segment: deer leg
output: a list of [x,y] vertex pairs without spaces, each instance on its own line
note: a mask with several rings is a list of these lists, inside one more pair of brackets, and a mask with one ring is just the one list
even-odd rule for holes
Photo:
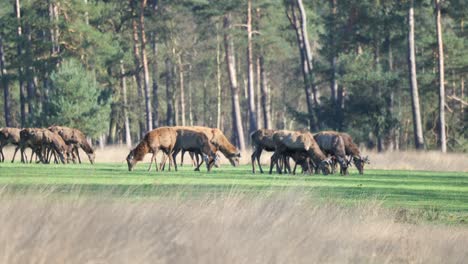
[[260,161],[261,155],[263,151],[263,149],[259,149],[257,152],[256,157],[257,163],[260,171],[263,175],[264,172],[261,165]]
[[11,162],[13,163],[17,152],[20,148],[20,146],[17,146],[15,149],[13,157]]
[[[205,162],[205,160],[202,153],[200,151],[199,153],[195,153],[195,154],[197,158],[197,168],[196,166],[195,171],[199,171],[200,166]],[[201,159],[198,158],[201,157]]]
[[[174,163],[174,167],[175,171],[178,171],[177,164],[175,161],[176,161],[176,157],[179,151],[176,152],[174,151],[171,156],[170,159],[172,158],[172,162]],[[170,170],[170,162],[169,164],[169,172]],[[169,154],[170,156],[170,153]],[[171,163],[171,160],[170,161]]]
[[270,163],[270,167],[269,174],[272,174],[273,166],[274,166],[276,162],[276,158],[277,154],[275,150],[275,153],[271,156]]
[[186,151],[184,150],[182,150],[181,155],[181,160],[180,165],[182,168],[183,164],[184,156]]
[[154,154],[152,155],[148,169],[148,172],[151,171],[152,165],[154,160],[155,163],[156,171],[158,171],[158,169],[156,157],[156,153],[152,153]]
[[255,148],[255,149],[251,156],[252,169],[252,173],[255,174],[255,162],[256,158],[257,148]]
[[81,160],[78,147],[75,146],[74,149],[76,153],[76,155],[78,159],[79,164],[81,164]]

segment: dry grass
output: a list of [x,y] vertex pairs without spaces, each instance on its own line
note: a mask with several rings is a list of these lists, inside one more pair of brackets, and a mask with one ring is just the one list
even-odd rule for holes
[[[364,150],[364,154],[370,156],[371,164],[366,166],[366,168],[374,169],[405,170],[449,171],[457,171],[468,172],[468,154],[464,153],[448,153],[444,154],[434,151],[418,152],[410,151],[377,153],[373,152],[367,153]],[[124,146],[108,146],[103,149],[96,149],[96,162],[115,162],[124,163],[129,150]],[[247,150],[241,153],[241,164],[250,164],[252,150]],[[264,152],[261,157],[262,167],[268,168],[272,152]],[[7,159],[10,160],[14,149],[8,146],[5,150]],[[229,165],[229,161],[221,155],[221,164]],[[87,158],[84,152],[80,151],[82,159],[86,162],[88,162]],[[190,157],[186,153],[185,160],[185,164],[190,164]],[[143,162],[149,162],[151,155],[147,154]],[[160,155],[157,159],[161,160]],[[179,154],[178,160],[181,158]]]
[[1,193],[0,214],[0,263],[19,263],[464,263],[468,257],[468,228],[426,225],[413,225],[396,222],[393,212],[381,208],[379,204],[374,203],[345,208],[332,204],[317,204],[301,191],[293,190],[262,197],[251,197],[236,193],[207,196],[195,199],[182,198],[182,195],[148,200],[66,197],[59,198],[42,193],[38,195],[28,194],[22,195]]

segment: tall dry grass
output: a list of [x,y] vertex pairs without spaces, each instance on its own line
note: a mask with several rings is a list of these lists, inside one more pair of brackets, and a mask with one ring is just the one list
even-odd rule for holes
[[59,198],[46,194],[1,194],[0,215],[0,263],[19,263],[467,263],[468,228],[426,225],[413,225],[396,222],[393,212],[383,209],[376,203],[345,208],[332,204],[316,203],[300,191],[292,190],[265,196],[254,197],[236,193],[207,196],[195,199],[185,198],[181,195],[149,200],[69,197]]

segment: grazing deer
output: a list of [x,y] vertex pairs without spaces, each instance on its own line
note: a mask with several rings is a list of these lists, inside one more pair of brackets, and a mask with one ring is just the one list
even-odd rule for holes
[[347,169],[348,167],[347,159],[346,158],[345,145],[344,141],[339,132],[331,131],[324,131],[318,133],[314,135],[314,138],[317,143],[322,151],[326,154],[333,155],[337,160],[340,165],[340,175],[347,175],[348,173]]
[[349,134],[345,133],[340,133],[341,137],[342,137],[344,142],[346,155],[350,156],[348,163],[349,164],[353,161],[360,174],[364,174],[364,165],[370,163],[368,156],[364,157],[361,156],[359,149],[355,143],[354,143],[352,138]]
[[129,171],[132,171],[134,167],[137,162],[143,160],[144,156],[148,153],[153,153],[149,169],[150,171],[152,164],[153,159],[156,165],[156,171],[158,168],[156,159],[156,155],[161,149],[166,155],[164,159],[169,158],[170,161],[169,166],[169,171],[170,169],[171,162],[175,165],[172,155],[173,150],[176,143],[177,136],[176,129],[169,127],[161,127],[148,132],[145,136],[134,149],[131,150],[126,159],[127,161]]
[[[175,147],[172,155],[174,160],[176,159],[176,155],[182,150],[189,151],[202,156],[206,164],[208,172],[210,171],[212,166],[215,164],[218,158],[216,154],[217,148],[212,144],[210,142],[208,138],[204,133],[188,128],[179,127],[176,129],[177,133],[177,138]],[[198,171],[202,163],[198,163],[195,170]],[[177,172],[177,166],[175,163],[175,169]]]
[[78,147],[80,147],[87,155],[91,164],[94,164],[95,160],[95,152],[93,148],[89,143],[84,134],[78,129],[60,126],[54,126],[56,125],[48,127],[49,130],[60,135],[67,145],[72,145],[72,150],[70,154],[73,160],[77,157],[79,163],[81,163],[81,159],[79,155]]
[[[290,152],[306,152],[308,157],[316,164],[321,168],[323,174],[329,174],[329,160],[321,150],[315,141],[311,133],[307,132],[281,130],[274,133],[273,138],[275,145],[275,152],[271,158],[270,171],[271,175],[274,164],[276,164],[277,170],[278,173],[282,173],[278,163],[279,159],[284,157],[284,155]],[[286,161],[284,166],[287,166]]]
[[252,145],[254,150],[251,156],[252,168],[252,172],[255,173],[255,159],[262,174],[263,172],[260,162],[260,158],[263,150],[271,152],[275,150],[275,144],[273,140],[273,135],[275,132],[275,130],[269,129],[259,129],[253,132],[252,132],[250,136]]
[[200,126],[189,127],[199,132],[203,132],[208,138],[213,145],[230,161],[231,165],[235,167],[239,165],[241,155],[238,149],[232,144],[229,141],[220,129],[216,128],[212,128]]

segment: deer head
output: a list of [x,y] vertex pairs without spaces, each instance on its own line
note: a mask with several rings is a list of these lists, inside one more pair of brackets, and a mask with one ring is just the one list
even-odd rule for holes
[[136,163],[135,155],[134,154],[134,150],[131,150],[126,159],[128,166],[128,170],[131,171],[132,171]]
[[233,155],[232,155],[228,158],[231,164],[231,165],[235,167],[239,165],[240,161],[241,154],[239,153],[241,152],[238,152]]
[[353,159],[354,163],[360,174],[363,174],[364,170],[364,165],[367,164],[365,163],[370,164],[370,160],[369,160],[368,156],[367,156],[363,158],[360,156],[353,156]]

